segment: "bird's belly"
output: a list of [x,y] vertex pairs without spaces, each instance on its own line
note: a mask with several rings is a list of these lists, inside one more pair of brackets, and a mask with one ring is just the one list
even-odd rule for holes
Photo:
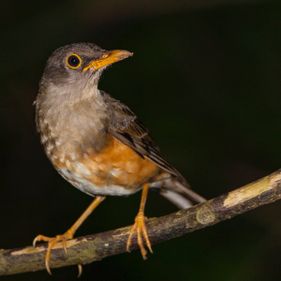
[[68,181],[78,189],[90,195],[106,195],[119,196],[132,194],[139,190],[144,183],[149,182],[152,178],[158,174],[159,170],[158,166],[147,159],[143,158],[140,156],[130,148],[113,137],[109,144],[101,151],[97,153],[86,154],[77,159],[64,161],[64,163],[57,163],[56,167],[59,173]]
[[91,196],[99,195],[108,196],[124,196],[137,192],[140,188],[141,186],[133,188],[127,188],[123,186],[117,185],[97,185],[89,179],[80,175],[81,174],[74,173],[67,169],[63,168],[58,170],[59,174],[74,186],[81,191]]

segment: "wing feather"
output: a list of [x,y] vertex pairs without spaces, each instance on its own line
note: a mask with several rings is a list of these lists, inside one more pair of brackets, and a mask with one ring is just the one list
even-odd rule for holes
[[148,131],[145,127],[140,121],[131,109],[119,101],[113,98],[105,92],[102,92],[106,103],[108,106],[109,113],[111,117],[109,122],[109,132],[116,138],[133,149],[137,153],[142,157],[146,158],[150,160],[156,164],[162,169],[178,179],[181,182],[188,186],[183,176],[170,164],[163,158],[158,147],[155,143],[150,136]]

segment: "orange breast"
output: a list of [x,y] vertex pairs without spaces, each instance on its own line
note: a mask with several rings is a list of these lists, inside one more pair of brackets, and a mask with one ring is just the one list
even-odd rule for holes
[[129,188],[138,187],[146,182],[158,173],[159,169],[157,165],[150,161],[140,156],[133,150],[129,147],[118,140],[112,137],[107,146],[103,150],[96,154],[94,153],[81,159],[84,166],[88,168],[91,172],[89,176],[89,180],[98,186],[115,185],[123,186]]
[[[62,159],[53,163],[62,176],[79,189],[89,194],[128,194],[134,192],[153,177],[159,173],[159,167],[149,160],[142,157],[129,147],[113,137],[110,137],[105,148],[98,152],[93,152],[83,153],[80,151],[76,153],[74,158],[70,156]],[[104,191],[107,187],[107,192]],[[110,188],[113,192],[109,191]]]

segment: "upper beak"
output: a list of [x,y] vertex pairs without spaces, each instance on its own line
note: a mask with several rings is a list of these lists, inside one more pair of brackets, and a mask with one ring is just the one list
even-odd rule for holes
[[85,71],[91,68],[95,70],[105,67],[114,63],[120,61],[133,55],[133,53],[125,50],[113,50],[105,53],[101,58],[93,60],[87,65],[83,68],[83,71]]

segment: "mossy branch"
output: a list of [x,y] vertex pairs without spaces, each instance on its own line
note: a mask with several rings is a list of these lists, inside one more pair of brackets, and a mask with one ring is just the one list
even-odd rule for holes
[[[191,208],[179,211],[162,217],[149,219],[147,224],[150,240],[154,244],[174,238],[182,236],[190,232],[212,225],[267,204],[274,202],[281,199],[281,170],[274,173],[233,191],[197,205]],[[52,250],[51,267],[54,268],[80,264],[87,264],[104,258],[110,256],[120,254],[126,252],[126,244],[130,227],[126,227],[118,229],[96,234],[81,237],[67,241],[67,254],[64,251],[60,243]],[[45,269],[44,258],[46,251],[45,245],[37,247],[27,247],[16,249],[4,249],[0,250],[0,275],[9,275],[19,273],[43,270]],[[136,241],[133,241],[132,249],[137,249]]]

